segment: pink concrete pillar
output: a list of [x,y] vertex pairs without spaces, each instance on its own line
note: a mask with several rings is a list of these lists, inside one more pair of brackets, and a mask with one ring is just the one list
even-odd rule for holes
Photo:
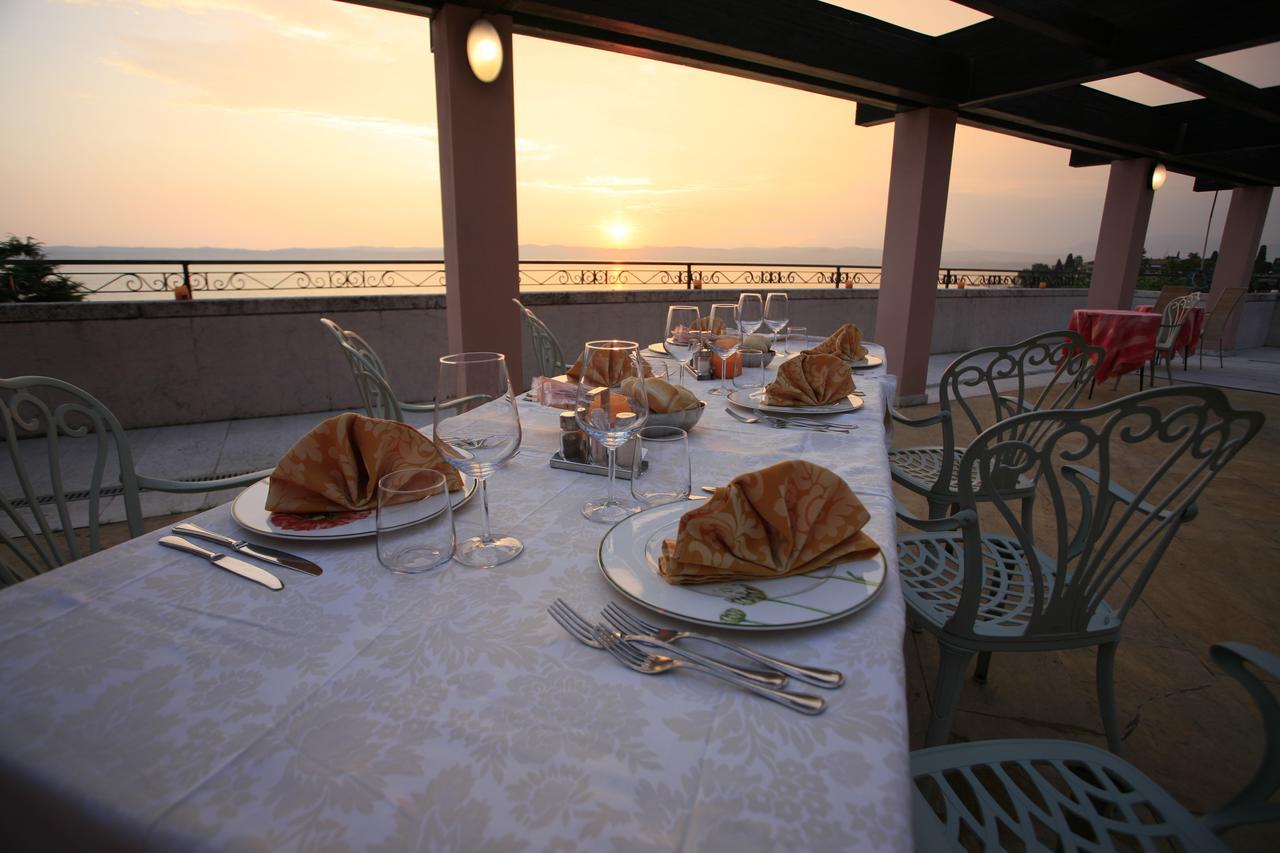
[[487,16],[502,38],[505,60],[500,76],[490,84],[479,81],[470,69],[466,54],[467,33],[480,11],[450,4],[442,7],[431,19],[435,71],[446,277],[448,345],[450,352],[493,351],[505,353],[513,386],[521,385],[521,323],[511,299],[519,297],[518,242],[511,20],[504,16]]
[[885,347],[889,369],[899,376],[898,397],[907,400],[925,395],[947,201],[956,118],[956,112],[937,108],[925,108],[896,115],[882,267],[882,277],[877,306],[875,340]]
[[[1250,282],[1272,194],[1273,187],[1254,186],[1233,189],[1209,297],[1209,307],[1214,304],[1224,290],[1234,287],[1247,288]],[[1224,334],[1223,349],[1234,349],[1238,324],[1244,308],[1242,304],[1236,310]]]
[[1111,162],[1109,176],[1087,304],[1089,308],[1118,309],[1131,309],[1141,263],[1141,258],[1154,195],[1151,185],[1151,172],[1155,161],[1147,158]]

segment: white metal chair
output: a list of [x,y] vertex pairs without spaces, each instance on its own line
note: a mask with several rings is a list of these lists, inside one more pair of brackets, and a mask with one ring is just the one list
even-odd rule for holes
[[[100,550],[103,499],[122,498],[130,538],[144,533],[140,490],[195,493],[248,486],[271,473],[267,470],[211,479],[173,480],[137,474],[125,431],[110,410],[96,398],[70,383],[48,377],[28,376],[0,380],[0,444],[6,452],[11,473],[0,502],[0,587],[15,583]],[[87,547],[81,547],[73,528],[72,503],[83,500],[87,508]],[[63,454],[70,440],[75,440],[75,464],[69,463]]]
[[529,335],[538,370],[538,375],[549,377],[561,375],[566,371],[566,362],[559,344],[554,334],[536,314],[517,299],[511,299],[518,306],[524,326]]
[[1154,387],[1156,367],[1163,355],[1166,365],[1166,372],[1169,383],[1173,384],[1171,365],[1173,358],[1176,354],[1175,349],[1181,330],[1188,321],[1192,312],[1199,304],[1200,294],[1196,292],[1170,300],[1165,306],[1161,315],[1161,321],[1157,334],[1154,357],[1151,364],[1152,370],[1152,383]]
[[392,389],[386,368],[374,349],[357,333],[344,329],[328,318],[321,318],[320,322],[334,336],[341,348],[350,368],[365,411],[369,417],[400,421],[405,421],[404,412],[433,412],[436,408],[434,403],[410,403],[399,400]]
[[[975,677],[985,680],[992,651],[1039,651],[1098,646],[1096,680],[1107,742],[1114,752],[1120,749],[1113,680],[1114,658],[1124,620],[1178,529],[1197,514],[1197,499],[1212,478],[1262,428],[1262,414],[1234,409],[1222,391],[1209,387],[1183,386],[1147,390],[1091,409],[1043,411],[1014,416],[987,429],[970,444],[959,463],[959,512],[947,518],[928,520],[899,516],[926,533],[899,536],[899,562],[904,594],[912,619],[937,637],[941,650],[927,745],[940,745],[949,734],[967,662],[980,655]],[[1132,493],[1116,482],[1116,473],[1137,443],[1159,460],[1140,488]],[[1049,510],[1037,516],[1036,505]]]

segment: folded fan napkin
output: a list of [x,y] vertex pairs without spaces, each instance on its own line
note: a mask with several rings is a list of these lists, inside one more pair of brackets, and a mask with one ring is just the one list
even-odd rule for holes
[[862,530],[870,515],[845,481],[826,468],[801,460],[791,460],[739,476],[701,506],[685,514],[680,521],[676,540],[664,540],[658,573],[670,584],[691,584],[782,577],[811,571],[844,560],[863,559],[873,556],[880,549]]
[[[587,380],[594,385],[613,388],[618,387],[623,379],[631,374],[626,368],[627,357],[623,350],[596,350],[592,354],[586,373]],[[570,381],[576,383],[583,378],[582,357],[580,356],[565,374]],[[641,357],[639,359],[645,378],[653,375],[652,369],[645,358]]]
[[774,381],[766,386],[764,398],[766,404],[776,406],[821,406],[836,402],[846,397],[855,390],[849,367],[842,359],[832,355],[803,353],[783,363],[779,368]]
[[713,334],[719,334],[723,332],[725,328],[725,323],[719,318],[714,318],[707,316],[695,321],[691,328],[698,331],[709,331]]
[[[644,379],[644,390],[650,412],[659,414],[682,411],[696,408],[702,403],[691,390],[673,385],[657,377]],[[631,398],[636,395],[635,385],[639,382],[634,376],[623,380],[621,387],[624,394]]]
[[835,355],[848,361],[857,361],[866,357],[868,353],[867,349],[861,345],[862,334],[859,328],[853,324],[844,324],[834,333],[815,347],[802,351],[806,353],[814,353]]
[[270,512],[311,513],[374,509],[377,504],[377,482],[383,476],[401,468],[418,467],[432,468],[444,474],[450,491],[462,488],[462,480],[457,470],[447,463],[431,439],[404,423],[370,418],[353,413],[345,413],[325,420],[299,439],[280,461],[270,477],[266,508]]

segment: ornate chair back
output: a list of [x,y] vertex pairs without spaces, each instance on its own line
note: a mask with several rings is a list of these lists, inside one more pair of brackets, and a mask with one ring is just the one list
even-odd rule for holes
[[[1143,588],[1178,528],[1197,513],[1197,499],[1214,476],[1258,433],[1265,419],[1261,413],[1236,410],[1221,390],[1203,386],[1182,386],[1147,390],[1091,409],[1042,411],[1016,416],[989,428],[970,444],[960,463],[959,504],[974,511],[979,500],[990,503],[1001,523],[986,523],[1001,535],[984,538],[981,518],[964,526],[964,583],[946,630],[973,639],[980,610],[987,640],[995,629],[1001,638],[1052,642],[1116,631]],[[989,582],[994,573],[989,563],[1003,560],[1001,541],[1016,540],[1029,562],[1030,594],[1009,595]],[[1132,494],[1118,484],[1121,479],[1136,483],[1146,478]],[[1118,579],[1128,576],[1116,602],[1111,595]],[[1012,487],[1018,481],[1035,483],[1030,492]],[[976,493],[970,477],[978,472],[982,493]],[[1131,450],[1135,444],[1144,448],[1139,461]]]
[[[103,403],[74,385],[49,377],[27,376],[0,380],[0,434],[12,479],[0,496],[0,587],[15,583],[100,550],[102,500],[118,493],[123,500],[130,537],[143,534],[138,478],[122,425]],[[77,540],[73,522],[87,522],[87,544]],[[73,518],[72,501],[87,507],[87,519]]]
[[1191,287],[1179,286],[1166,286],[1159,292],[1153,309],[1155,314],[1162,314],[1168,303],[1174,299],[1189,295],[1192,291]]
[[[946,416],[941,423],[943,452],[938,487],[951,483],[958,460],[955,424],[963,417],[977,433],[994,423],[1024,412],[1071,407],[1090,384],[1105,352],[1101,347],[1089,345],[1077,332],[1063,330],[1042,333],[1010,345],[979,348],[961,355],[946,368],[939,383],[939,408]],[[1036,367],[1052,367],[1053,377],[1042,387],[1028,388],[1027,378]],[[994,418],[988,418],[980,409],[979,402],[991,402]],[[1036,429],[1028,424],[1023,430]],[[1018,434],[1029,440],[1033,436]],[[1000,388],[1011,383],[1013,388]]]
[[537,365],[538,375],[550,377],[559,375],[565,372],[567,366],[561,349],[555,336],[545,324],[528,308],[517,299],[513,298],[513,302],[518,306],[525,328],[529,334],[533,351]]
[[387,372],[381,360],[371,346],[357,333],[343,329],[336,323],[326,318],[321,318],[322,325],[336,337],[350,368],[367,416],[377,418],[404,421],[403,413],[398,399],[392,390]]
[[1192,311],[1198,304],[1200,297],[1199,293],[1193,293],[1178,297],[1167,303],[1162,312],[1160,326],[1157,333],[1156,346],[1156,351],[1166,353],[1171,350],[1177,340],[1178,334]]

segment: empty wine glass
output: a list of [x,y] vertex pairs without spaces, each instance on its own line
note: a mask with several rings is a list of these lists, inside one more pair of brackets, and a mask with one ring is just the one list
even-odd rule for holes
[[518,451],[522,436],[521,425],[513,396],[504,354],[483,352],[454,354],[441,357],[436,391],[433,436],[444,458],[455,467],[478,480],[483,514],[483,534],[456,543],[455,560],[469,566],[492,567],[514,559],[524,546],[516,537],[491,534],[486,479]]
[[584,504],[582,512],[585,517],[596,522],[615,523],[640,509],[631,500],[615,498],[616,450],[627,442],[647,421],[648,409],[638,343],[616,340],[600,340],[586,343],[582,359],[582,371],[578,386],[576,413],[578,423],[590,436],[606,448],[608,460],[608,491],[606,497],[591,500]]
[[708,392],[709,394],[726,396],[729,392],[726,382],[730,367],[729,362],[730,357],[735,354],[741,343],[742,333],[736,323],[737,305],[729,303],[713,304],[708,324],[707,343],[721,362],[721,382],[719,387]]
[[701,337],[696,330],[700,317],[700,310],[697,306],[673,305],[669,307],[665,326],[664,347],[668,354],[680,364],[679,374],[680,384],[684,384],[684,366],[691,361],[695,353],[701,346]]
[[764,324],[775,338],[782,329],[787,325],[789,318],[789,300],[787,293],[774,292],[767,295],[764,307]]
[[757,293],[742,293],[737,304],[736,324],[743,336],[755,333],[763,325],[764,316],[761,296]]

